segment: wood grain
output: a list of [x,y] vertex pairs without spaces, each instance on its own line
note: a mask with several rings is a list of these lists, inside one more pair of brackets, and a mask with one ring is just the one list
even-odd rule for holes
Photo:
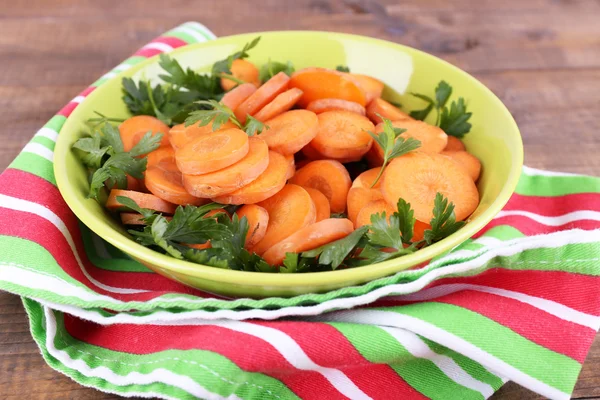
[[[519,124],[523,137],[527,164],[533,167],[600,175],[600,141],[597,137],[600,127],[600,25],[597,21],[600,10],[600,2],[589,0],[454,0],[375,1],[365,0],[263,0],[259,2],[226,0],[195,1],[175,0],[170,2],[141,0],[122,1],[0,0],[0,108],[3,112],[0,128],[0,170],[4,169],[36,130],[73,96],[136,49],[169,28],[189,20],[197,20],[207,25],[219,36],[265,30],[315,29],[368,35],[412,46],[434,54],[470,72],[488,86],[503,100]],[[25,313],[18,297],[0,292],[0,399],[110,399],[118,397],[80,386],[47,366],[30,336]],[[596,340],[587,359],[574,392],[574,398],[600,398],[600,340]],[[543,398],[509,382],[492,399],[539,399]]]

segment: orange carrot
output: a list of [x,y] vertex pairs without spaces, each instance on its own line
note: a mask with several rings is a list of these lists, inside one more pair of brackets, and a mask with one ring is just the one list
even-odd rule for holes
[[265,261],[272,265],[281,265],[285,257],[287,252],[298,253],[314,249],[345,237],[354,231],[352,222],[346,219],[329,218],[302,228],[276,244],[266,251],[263,255]]
[[269,128],[264,130],[260,136],[267,144],[271,150],[276,151],[284,155],[294,154],[311,141],[316,135],[319,122],[316,114],[310,111],[304,110],[292,110],[279,115],[276,117],[267,121],[266,124]]
[[149,194],[133,191],[117,189],[112,189],[107,200],[105,207],[112,211],[116,211],[127,210],[127,208],[117,201],[117,197],[120,196],[127,197],[135,201],[139,207],[148,209],[167,214],[173,214],[176,208],[176,205],[163,200],[152,194]]
[[288,184],[280,191],[275,195],[268,199],[259,203],[269,214],[269,223],[264,238],[251,249],[258,254],[261,255],[275,244],[286,238],[298,230],[315,222],[316,220],[316,208],[309,194],[304,188],[292,184]]
[[269,219],[269,215],[266,209],[255,204],[249,204],[243,206],[236,211],[236,213],[240,219],[246,216],[248,223],[248,231],[245,243],[245,248],[248,249],[254,246],[264,238],[268,225]]
[[365,205],[360,211],[357,215],[355,225],[357,229],[362,226],[371,224],[371,215],[384,212],[386,213],[386,217],[389,221],[390,216],[394,213],[395,209],[391,206],[384,200],[380,199],[381,200],[374,200]]
[[212,247],[210,241],[207,241],[207,242],[200,244],[184,244],[188,247],[198,250],[202,250],[207,249]]
[[120,212],[120,218],[123,225],[146,225],[141,214],[137,213],[126,212],[122,212],[121,214]]
[[446,146],[443,151],[466,151],[465,145],[463,144],[461,140],[453,136],[448,135],[448,141]]
[[366,114],[365,107],[357,103],[350,101],[340,99],[330,98],[320,99],[315,100],[308,104],[306,108],[307,110],[312,111],[317,114],[329,111],[336,111],[343,110],[353,112],[365,116]]
[[374,126],[366,117],[347,111],[330,111],[318,115],[318,127],[317,134],[311,144],[318,152],[330,158],[339,159],[343,158],[348,159],[360,159],[364,154],[368,152],[373,143],[373,139],[366,131],[374,131]]
[[417,152],[413,152],[395,159],[386,167],[381,188],[384,198],[391,206],[395,206],[400,197],[409,203],[414,211],[415,218],[423,222],[429,222],[433,216],[433,208],[435,195],[439,192],[455,205],[455,214],[458,221],[464,220],[477,208],[479,201],[479,194],[473,181],[465,169],[460,165],[448,157],[438,154]]
[[222,98],[221,103],[228,107],[232,110],[234,110],[245,100],[257,90],[257,86],[251,83],[244,83],[234,88],[226,93]]
[[[210,123],[204,126],[200,126],[196,124],[185,127],[185,124],[179,124],[172,127],[169,131],[169,140],[173,149],[178,150],[197,137],[214,132],[212,128],[213,125],[212,120]],[[237,128],[232,122],[228,121],[221,125],[218,130]]]
[[140,180],[129,175],[126,175],[127,183],[127,188],[128,190],[139,191],[142,187]]
[[171,147],[159,147],[159,148],[147,154],[147,168],[159,164],[163,160],[167,159],[168,160],[174,160],[175,154],[175,150]]
[[[260,84],[259,71],[257,67],[252,63],[246,60],[242,59],[237,59],[232,62],[230,70],[232,76],[244,82],[250,83],[258,87]],[[221,86],[223,90],[228,91],[234,88],[238,84],[234,81],[226,78],[221,78]]]
[[348,218],[356,225],[358,213],[368,204],[373,201],[378,200],[383,200],[383,195],[379,189],[373,189],[361,187],[353,187],[348,191],[347,202]]
[[302,187],[307,191],[314,203],[316,208],[316,221],[319,221],[330,218],[330,214],[331,214],[329,201],[322,192],[318,190],[311,187]]
[[366,99],[365,94],[360,85],[352,76],[336,71],[323,68],[305,68],[293,74],[290,81],[290,87],[294,88],[298,88],[303,91],[303,95],[298,103],[301,107],[305,107],[311,102],[318,99],[333,98],[346,100],[358,103],[363,107],[366,103]]
[[208,211],[203,218],[208,218],[213,216],[217,214],[225,214],[229,217],[231,218],[230,214],[224,209],[222,208],[219,208]]
[[170,203],[181,205],[199,205],[206,204],[209,200],[196,197],[186,191],[183,185],[182,176],[176,165],[174,157],[169,158],[164,158],[158,163],[147,168],[144,180],[146,188],[154,195]]
[[[372,168],[362,173],[356,178],[352,184],[352,187],[360,187],[369,189],[377,177],[379,173],[380,169],[378,168]],[[381,184],[381,180],[379,180],[373,188],[375,189],[380,188]]]
[[290,78],[283,71],[274,76],[258,88],[259,89],[243,101],[235,110],[235,115],[241,123],[245,123],[248,115],[254,115],[281,93],[287,90]]
[[260,202],[274,195],[284,187],[286,180],[286,175],[289,171],[289,161],[283,156],[277,152],[269,151],[269,162],[266,170],[255,180],[249,184],[231,193],[213,198],[213,201],[224,204],[252,204]]
[[263,122],[271,119],[291,109],[302,95],[302,91],[296,88],[292,88],[278,95],[270,102],[254,115],[254,118]]
[[285,157],[289,164],[288,170],[286,174],[286,180],[287,180],[291,179],[294,175],[296,170],[296,166],[295,159],[293,155],[286,155]]
[[370,76],[359,74],[352,73],[348,75],[350,75],[357,81],[365,92],[366,96],[366,103],[368,104],[375,99],[381,97],[384,87],[384,83]]
[[[368,104],[366,110],[367,116],[373,123],[377,124],[383,122],[382,117],[394,121],[409,119],[413,119],[410,116],[388,102],[380,98],[376,98]],[[376,115],[379,114],[380,116]]]
[[431,225],[427,223],[422,222],[418,220],[415,220],[413,235],[412,240],[413,242],[417,242],[421,240],[423,240],[425,230],[431,229]]
[[163,134],[160,144],[160,146],[169,146],[169,140],[167,134],[169,130],[169,127],[158,119],[154,117],[145,115],[140,115],[138,116],[134,116],[124,121],[119,127],[120,136],[123,143],[124,151],[128,152],[135,146],[146,133],[151,132],[153,136],[159,133]]
[[441,154],[449,157],[465,168],[471,178],[475,181],[479,178],[481,169],[481,163],[476,157],[469,153],[465,151],[443,151]]
[[317,160],[309,163],[298,171],[290,181],[291,183],[305,187],[311,187],[320,191],[326,196],[330,204],[331,212],[338,213],[344,212],[346,207],[346,199],[351,183],[350,177],[345,167],[337,161],[333,160]]
[[258,137],[249,137],[249,150],[246,156],[234,164],[220,170],[205,174],[199,175],[183,175],[183,182],[184,186],[189,193],[198,197],[211,198],[227,194],[233,192],[257,179],[267,168],[269,161],[269,152],[268,147],[264,141]]
[[239,161],[247,155],[249,148],[248,137],[246,133],[239,129],[226,129],[197,137],[183,147],[177,150],[175,156],[177,165],[180,171],[185,174],[205,174],[225,168]]

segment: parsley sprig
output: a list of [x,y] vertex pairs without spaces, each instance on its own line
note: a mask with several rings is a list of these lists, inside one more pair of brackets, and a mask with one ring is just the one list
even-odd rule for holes
[[245,124],[243,124],[238,120],[233,111],[225,105],[214,100],[209,100],[205,101],[199,101],[196,103],[209,107],[209,109],[192,111],[185,121],[185,126],[193,125],[197,123],[200,126],[205,126],[212,122],[212,127],[213,131],[218,130],[221,126],[229,121],[236,125],[239,128],[243,130],[250,136],[262,133],[263,130],[269,128],[265,124],[251,116],[247,117]]
[[284,72],[286,75],[290,76],[296,71],[291,61],[287,61],[286,63],[276,62],[269,59],[268,62],[261,67],[259,77],[262,84],[280,72]]

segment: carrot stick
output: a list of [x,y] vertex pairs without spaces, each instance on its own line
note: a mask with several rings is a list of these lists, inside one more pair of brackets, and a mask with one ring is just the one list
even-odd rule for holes
[[380,81],[372,77],[366,75],[350,73],[352,74],[348,74],[353,77],[360,85],[364,91],[366,96],[366,103],[368,104],[375,99],[381,97],[384,88],[384,84]]
[[381,200],[374,200],[365,205],[359,212],[356,217],[355,227],[358,228],[362,226],[371,224],[371,215],[384,212],[386,213],[386,217],[389,221],[390,216],[394,213],[395,209],[391,206],[384,200],[380,199]]
[[311,250],[344,237],[345,237],[354,231],[352,222],[347,219],[330,218],[315,223],[301,229],[279,242],[273,246],[263,254],[265,261],[272,265],[281,265],[285,257],[287,252],[296,253]]
[[264,238],[251,249],[258,254],[261,255],[275,244],[286,238],[298,230],[315,222],[316,220],[316,208],[309,194],[304,188],[292,184],[288,184],[280,191],[275,195],[268,199],[259,203],[269,214],[269,223]]
[[271,150],[276,151],[284,155],[290,155],[296,153],[316,136],[319,122],[316,114],[310,111],[304,110],[294,110],[283,113],[265,123],[269,127],[263,131],[260,136],[267,144]]
[[301,107],[305,107],[311,102],[318,99],[330,98],[334,98],[346,100],[358,103],[363,107],[366,103],[366,99],[364,91],[360,88],[360,84],[351,76],[340,72],[323,68],[305,68],[294,73],[291,78],[289,87],[298,88],[303,91],[303,95],[298,103]]
[[356,225],[358,213],[368,204],[373,201],[378,200],[383,200],[383,195],[379,189],[373,189],[361,187],[352,187],[348,193],[347,202],[348,218]]
[[302,187],[307,191],[314,203],[316,208],[316,222],[326,219],[330,218],[330,214],[331,214],[329,201],[322,192],[316,189],[309,187]]
[[302,91],[296,88],[292,88],[278,95],[270,102],[254,115],[254,118],[263,122],[271,119],[291,109],[302,95]]
[[366,117],[347,111],[330,111],[318,115],[318,127],[317,134],[311,144],[318,152],[330,158],[339,159],[343,158],[348,159],[360,159],[364,154],[368,152],[372,145],[373,139],[366,131],[374,131],[374,126]]
[[224,204],[252,204],[257,203],[269,198],[277,193],[284,187],[286,180],[286,176],[289,171],[290,162],[285,157],[278,153],[269,150],[269,162],[267,168],[257,179],[235,191],[222,196],[218,196],[212,199],[216,202]]
[[[231,71],[231,75],[236,78],[244,82],[250,83],[258,87],[260,84],[259,71],[257,67],[252,63],[246,60],[242,59],[237,59],[232,62]],[[223,90],[228,91],[234,88],[237,84],[237,82],[226,78],[221,78],[221,86]]]
[[257,91],[252,94],[241,103],[234,111],[235,115],[241,123],[245,123],[248,115],[253,115],[273,100],[278,95],[288,89],[288,84],[290,79],[283,71],[274,76],[257,89]]
[[325,98],[327,99],[319,99],[315,100],[308,104],[306,108],[307,110],[312,111],[317,114],[329,111],[336,111],[343,110],[353,112],[363,116],[367,115],[366,114],[365,107],[355,102],[339,99]]
[[477,181],[480,175],[481,167],[481,163],[476,157],[465,151],[443,151],[441,154],[449,157],[465,168],[465,169],[474,181]]
[[174,157],[169,158],[164,158],[159,162],[147,168],[144,175],[144,180],[146,188],[154,195],[170,203],[181,205],[187,205],[189,204],[198,206],[207,203],[208,199],[199,198],[187,192],[183,185],[182,176],[175,163]]
[[233,192],[257,179],[267,168],[269,161],[269,151],[265,142],[258,137],[249,137],[249,150],[246,156],[234,164],[220,170],[205,174],[199,175],[183,175],[183,182],[184,186],[189,193],[197,197],[210,198],[227,194]]
[[414,211],[414,215],[417,220],[428,223],[433,216],[433,211],[434,200],[438,192],[445,196],[451,202],[455,205],[455,213],[457,221],[465,220],[477,207],[479,202],[479,194],[472,179],[463,167],[448,157],[438,154],[417,152],[413,152],[395,159],[386,167],[381,188],[384,198],[390,206],[395,206],[400,197],[409,203]]
[[197,137],[183,147],[177,150],[175,156],[177,165],[180,171],[185,174],[205,174],[225,168],[239,161],[247,155],[249,148],[248,137],[246,133],[239,129],[226,129]]
[[163,200],[152,194],[149,194],[133,191],[117,189],[112,189],[107,200],[105,207],[112,211],[129,210],[124,206],[118,202],[117,197],[120,196],[127,197],[135,201],[139,207],[148,209],[167,214],[173,214],[177,206],[164,200]]
[[378,124],[383,122],[382,117],[394,121],[409,119],[413,119],[410,116],[388,102],[380,98],[376,98],[367,105],[366,112],[367,116],[373,123]]
[[161,140],[160,146],[169,146],[169,140],[167,134],[169,130],[168,126],[158,119],[154,117],[145,115],[140,115],[138,116],[134,116],[124,121],[119,127],[120,136],[123,143],[124,151],[128,152],[134,147],[147,132],[152,132],[152,136],[160,133],[164,134]]
[[[212,125],[213,127],[212,120],[210,123],[204,126],[200,126],[196,124],[185,127],[185,124],[179,124],[174,126],[170,129],[168,134],[171,145],[175,150],[178,150],[197,137],[208,134],[213,132]],[[238,127],[231,122],[228,121],[221,125],[218,130],[237,128]]]
[[250,249],[263,239],[267,230],[269,219],[269,215],[266,209],[255,204],[249,204],[243,206],[235,212],[240,219],[246,217],[248,221],[248,231],[245,243],[245,248]]
[[344,212],[346,207],[346,199],[351,183],[350,177],[345,167],[337,161],[333,160],[317,160],[309,163],[298,171],[289,182],[304,187],[311,187],[322,192],[329,201],[331,212],[338,213]]
[[465,145],[463,144],[461,140],[453,136],[448,135],[448,141],[446,146],[443,151],[466,151]]

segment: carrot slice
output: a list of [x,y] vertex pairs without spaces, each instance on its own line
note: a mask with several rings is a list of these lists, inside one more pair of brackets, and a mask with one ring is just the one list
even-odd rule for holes
[[250,249],[263,239],[266,233],[269,221],[269,215],[266,209],[256,204],[247,204],[238,209],[236,213],[240,219],[246,216],[248,223],[248,231],[245,242],[245,248]]
[[378,200],[383,200],[383,195],[379,189],[373,189],[361,187],[353,187],[348,191],[347,202],[348,218],[354,223],[356,224],[358,215],[363,208],[368,204],[373,201]]
[[355,225],[356,229],[362,226],[371,224],[371,215],[384,212],[386,213],[386,217],[389,221],[390,216],[394,213],[395,209],[391,206],[383,199],[379,199],[370,202],[363,207],[357,215],[356,218]]
[[247,115],[253,115],[273,100],[279,94],[287,90],[290,78],[284,72],[280,72],[267,81],[245,100],[235,109],[235,115],[241,123],[245,123]]
[[322,192],[318,190],[311,187],[302,187],[307,191],[314,203],[316,208],[316,221],[319,221],[330,218],[330,214],[331,214],[329,201]]
[[127,183],[127,188],[128,190],[139,191],[142,187],[140,180],[129,175],[126,175]]
[[180,205],[199,205],[206,204],[208,200],[197,197],[187,192],[183,185],[182,175],[176,165],[174,157],[164,158],[159,162],[147,168],[144,179],[146,188],[154,195],[168,202]]
[[275,195],[268,199],[259,203],[269,214],[269,223],[264,238],[251,249],[258,254],[261,255],[275,244],[286,238],[298,230],[315,222],[316,220],[316,208],[308,192],[303,188],[297,185],[287,184],[284,188]]
[[350,73],[350,75],[357,81],[365,92],[367,105],[373,100],[377,98],[380,98],[384,89],[384,84],[379,80],[367,75]]
[[305,68],[294,73],[291,78],[289,85],[293,88],[298,88],[303,91],[303,95],[298,103],[301,107],[305,107],[311,102],[318,99],[330,98],[334,98],[346,100],[358,103],[363,107],[366,103],[366,99],[365,94],[358,83],[352,76],[336,71],[323,68]]
[[269,151],[269,162],[267,168],[257,179],[245,186],[231,193],[213,198],[214,201],[223,204],[252,204],[260,202],[274,195],[282,189],[286,182],[286,176],[289,170],[289,162],[285,157],[278,153],[273,151]]
[[306,108],[307,110],[312,111],[317,114],[329,111],[339,110],[343,110],[353,112],[365,116],[366,114],[365,107],[355,102],[345,100],[341,99],[329,98],[324,99],[319,99],[315,100],[308,104]]
[[443,150],[447,152],[450,151],[466,151],[466,150],[465,146],[461,140],[453,136],[448,135],[448,141],[446,146]]
[[[352,184],[352,188],[356,187],[360,187],[364,188],[369,189],[375,180],[380,170],[379,168],[372,168],[362,173],[356,177]],[[373,188],[375,189],[380,188],[381,184],[381,180],[379,180]]]
[[136,225],[140,226],[142,225],[146,225],[141,214],[137,213],[122,212],[124,213],[120,213],[120,218],[123,225]]
[[341,218],[328,218],[310,225],[299,230],[273,246],[263,254],[263,258],[271,265],[281,265],[285,257],[287,252],[296,253],[311,250],[347,236],[354,231],[352,222],[347,219]]
[[319,122],[317,115],[310,111],[304,110],[292,110],[279,115],[276,117],[267,121],[266,124],[269,128],[263,131],[260,136],[267,144],[271,150],[276,151],[284,155],[294,154],[316,137]]
[[421,240],[423,240],[425,230],[431,229],[431,225],[427,223],[419,221],[420,220],[415,220],[413,235],[412,240],[413,242],[417,242]]
[[299,170],[289,182],[304,187],[311,187],[320,191],[326,196],[330,204],[331,212],[338,213],[344,212],[346,208],[346,199],[351,183],[350,177],[347,170],[340,162],[333,160],[317,160],[309,163]]
[[481,170],[481,165],[480,161],[476,157],[469,153],[465,151],[443,151],[441,154],[449,157],[458,163],[465,168],[471,178],[475,181],[479,178]]
[[175,150],[171,147],[159,147],[159,148],[147,154],[147,168],[156,165],[165,159],[174,159],[175,155]]
[[365,117],[352,112],[344,111],[330,111],[318,115],[318,127],[317,134],[311,144],[318,152],[330,158],[338,159],[342,158],[351,159],[360,159],[372,147],[373,139],[366,131],[373,131],[374,127],[372,123]]
[[[212,125],[212,120],[210,123],[204,126],[200,126],[197,124],[191,125],[186,127],[184,124],[179,124],[172,127],[169,131],[169,140],[172,147],[176,150],[181,148],[194,139],[200,136],[208,134],[213,132]],[[231,122],[228,121],[219,127],[218,131],[228,129],[237,128],[237,126]]]
[[302,91],[296,88],[292,88],[278,95],[270,102],[254,115],[256,119],[263,122],[271,119],[291,109],[302,95]]
[[286,180],[287,180],[291,179],[294,175],[296,171],[296,166],[295,159],[293,155],[286,155],[285,157],[289,164],[289,166],[286,175]]
[[[242,59],[237,59],[232,62],[230,70],[232,76],[242,81],[253,84],[257,87],[260,85],[259,71],[257,67],[252,63],[246,60]],[[225,78],[221,78],[221,86],[223,90],[228,91],[234,88],[238,84],[232,80]]]
[[112,211],[129,210],[124,206],[118,202],[117,197],[120,196],[127,197],[135,201],[138,206],[167,214],[174,214],[176,207],[176,205],[159,198],[152,194],[143,193],[134,191],[117,189],[112,189],[107,200],[105,207]]
[[160,146],[169,146],[169,139],[167,135],[169,127],[157,118],[145,115],[140,115],[138,116],[134,116],[124,121],[119,127],[120,136],[123,143],[124,151],[128,152],[134,147],[147,132],[152,132],[153,136],[159,133],[163,134],[160,144]]
[[387,202],[395,207],[399,198],[403,198],[406,202],[410,203],[414,211],[415,218],[423,222],[429,222],[433,216],[433,211],[434,200],[438,192],[445,196],[451,202],[455,205],[455,214],[458,221],[464,220],[477,208],[479,201],[479,194],[473,181],[465,169],[460,165],[448,157],[438,154],[413,152],[395,159],[386,167],[381,188],[384,197]]
[[[382,117],[393,121],[409,119],[413,119],[409,115],[405,113],[401,110],[388,102],[380,98],[376,98],[367,105],[366,112],[367,116],[373,123],[377,124],[383,122]],[[378,113],[381,117],[377,115]]]
[[257,90],[257,86],[251,83],[244,83],[234,88],[226,93],[221,100],[221,103],[228,107],[232,110],[234,110],[245,100]]
[[249,150],[246,156],[239,161],[232,165],[223,169],[209,173],[200,175],[183,175],[183,182],[184,186],[189,193],[198,197],[210,198],[227,194],[232,192],[248,184],[258,178],[267,168],[269,161],[269,152],[268,147],[264,141],[258,137],[249,137]]
[[239,129],[226,129],[197,137],[183,147],[177,150],[175,156],[177,165],[180,171],[185,174],[205,174],[225,168],[239,161],[247,155],[249,148],[248,136],[245,132]]

